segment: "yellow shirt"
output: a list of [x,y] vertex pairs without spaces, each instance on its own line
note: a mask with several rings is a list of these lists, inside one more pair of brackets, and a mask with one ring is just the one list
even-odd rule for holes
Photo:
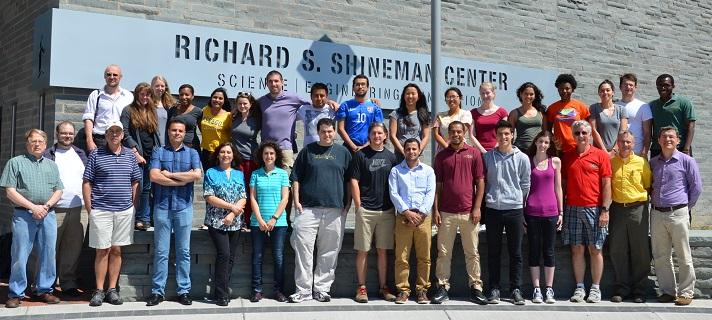
[[616,156],[611,160],[612,168],[612,201],[619,203],[628,203],[642,201],[647,201],[648,197],[647,189],[651,188],[652,174],[648,162],[643,158],[632,153],[626,160]]
[[231,122],[232,118],[230,112],[225,112],[214,116],[210,110],[209,105],[203,108],[202,118],[200,124],[200,129],[202,137],[201,146],[202,149],[212,152],[221,144],[230,141]]

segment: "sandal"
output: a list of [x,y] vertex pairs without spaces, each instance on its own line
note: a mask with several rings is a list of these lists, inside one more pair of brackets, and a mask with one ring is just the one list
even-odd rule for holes
[[145,231],[149,228],[142,222],[136,222],[135,225],[135,229],[141,231]]

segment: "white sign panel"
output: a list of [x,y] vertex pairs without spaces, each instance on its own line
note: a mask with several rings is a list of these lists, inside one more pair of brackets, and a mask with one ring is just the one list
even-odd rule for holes
[[[216,87],[225,87],[232,99],[239,91],[251,91],[257,96],[267,93],[263,78],[270,70],[279,70],[286,80],[285,89],[307,97],[312,83],[323,82],[329,86],[331,99],[339,101],[351,98],[351,80],[355,75],[364,74],[370,78],[370,96],[380,99],[384,108],[398,107],[402,88],[408,83],[414,82],[429,96],[431,84],[430,55],[333,43],[214,28],[58,9],[53,9],[52,17],[50,85],[62,87],[97,88],[103,85],[102,73],[107,64],[121,65],[124,75],[122,86],[131,90],[140,81],[149,81],[157,73],[166,76],[173,91],[183,83],[193,84],[198,96],[208,96]],[[451,86],[459,87],[464,94],[463,107],[468,110],[479,105],[478,86],[483,82],[493,82],[498,89],[496,103],[511,109],[520,105],[515,92],[522,83],[531,81],[541,88],[548,103],[558,98],[553,83],[557,73],[553,71],[464,59],[443,57],[442,66],[445,82],[440,85],[443,90]],[[436,97],[441,102],[445,97]]]

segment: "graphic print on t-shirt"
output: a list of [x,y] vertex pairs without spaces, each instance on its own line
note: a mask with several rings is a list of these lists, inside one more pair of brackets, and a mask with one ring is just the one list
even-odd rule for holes
[[369,165],[369,170],[370,172],[374,172],[382,168],[387,166],[390,167],[391,163],[387,161],[389,159],[372,159],[371,163]]
[[574,108],[564,108],[559,111],[557,118],[559,122],[572,123],[576,121],[577,120],[577,116],[576,109]]

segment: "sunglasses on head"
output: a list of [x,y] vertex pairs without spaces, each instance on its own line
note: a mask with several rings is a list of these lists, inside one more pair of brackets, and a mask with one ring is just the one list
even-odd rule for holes
[[251,92],[239,92],[237,95],[238,98],[248,98],[252,96]]

